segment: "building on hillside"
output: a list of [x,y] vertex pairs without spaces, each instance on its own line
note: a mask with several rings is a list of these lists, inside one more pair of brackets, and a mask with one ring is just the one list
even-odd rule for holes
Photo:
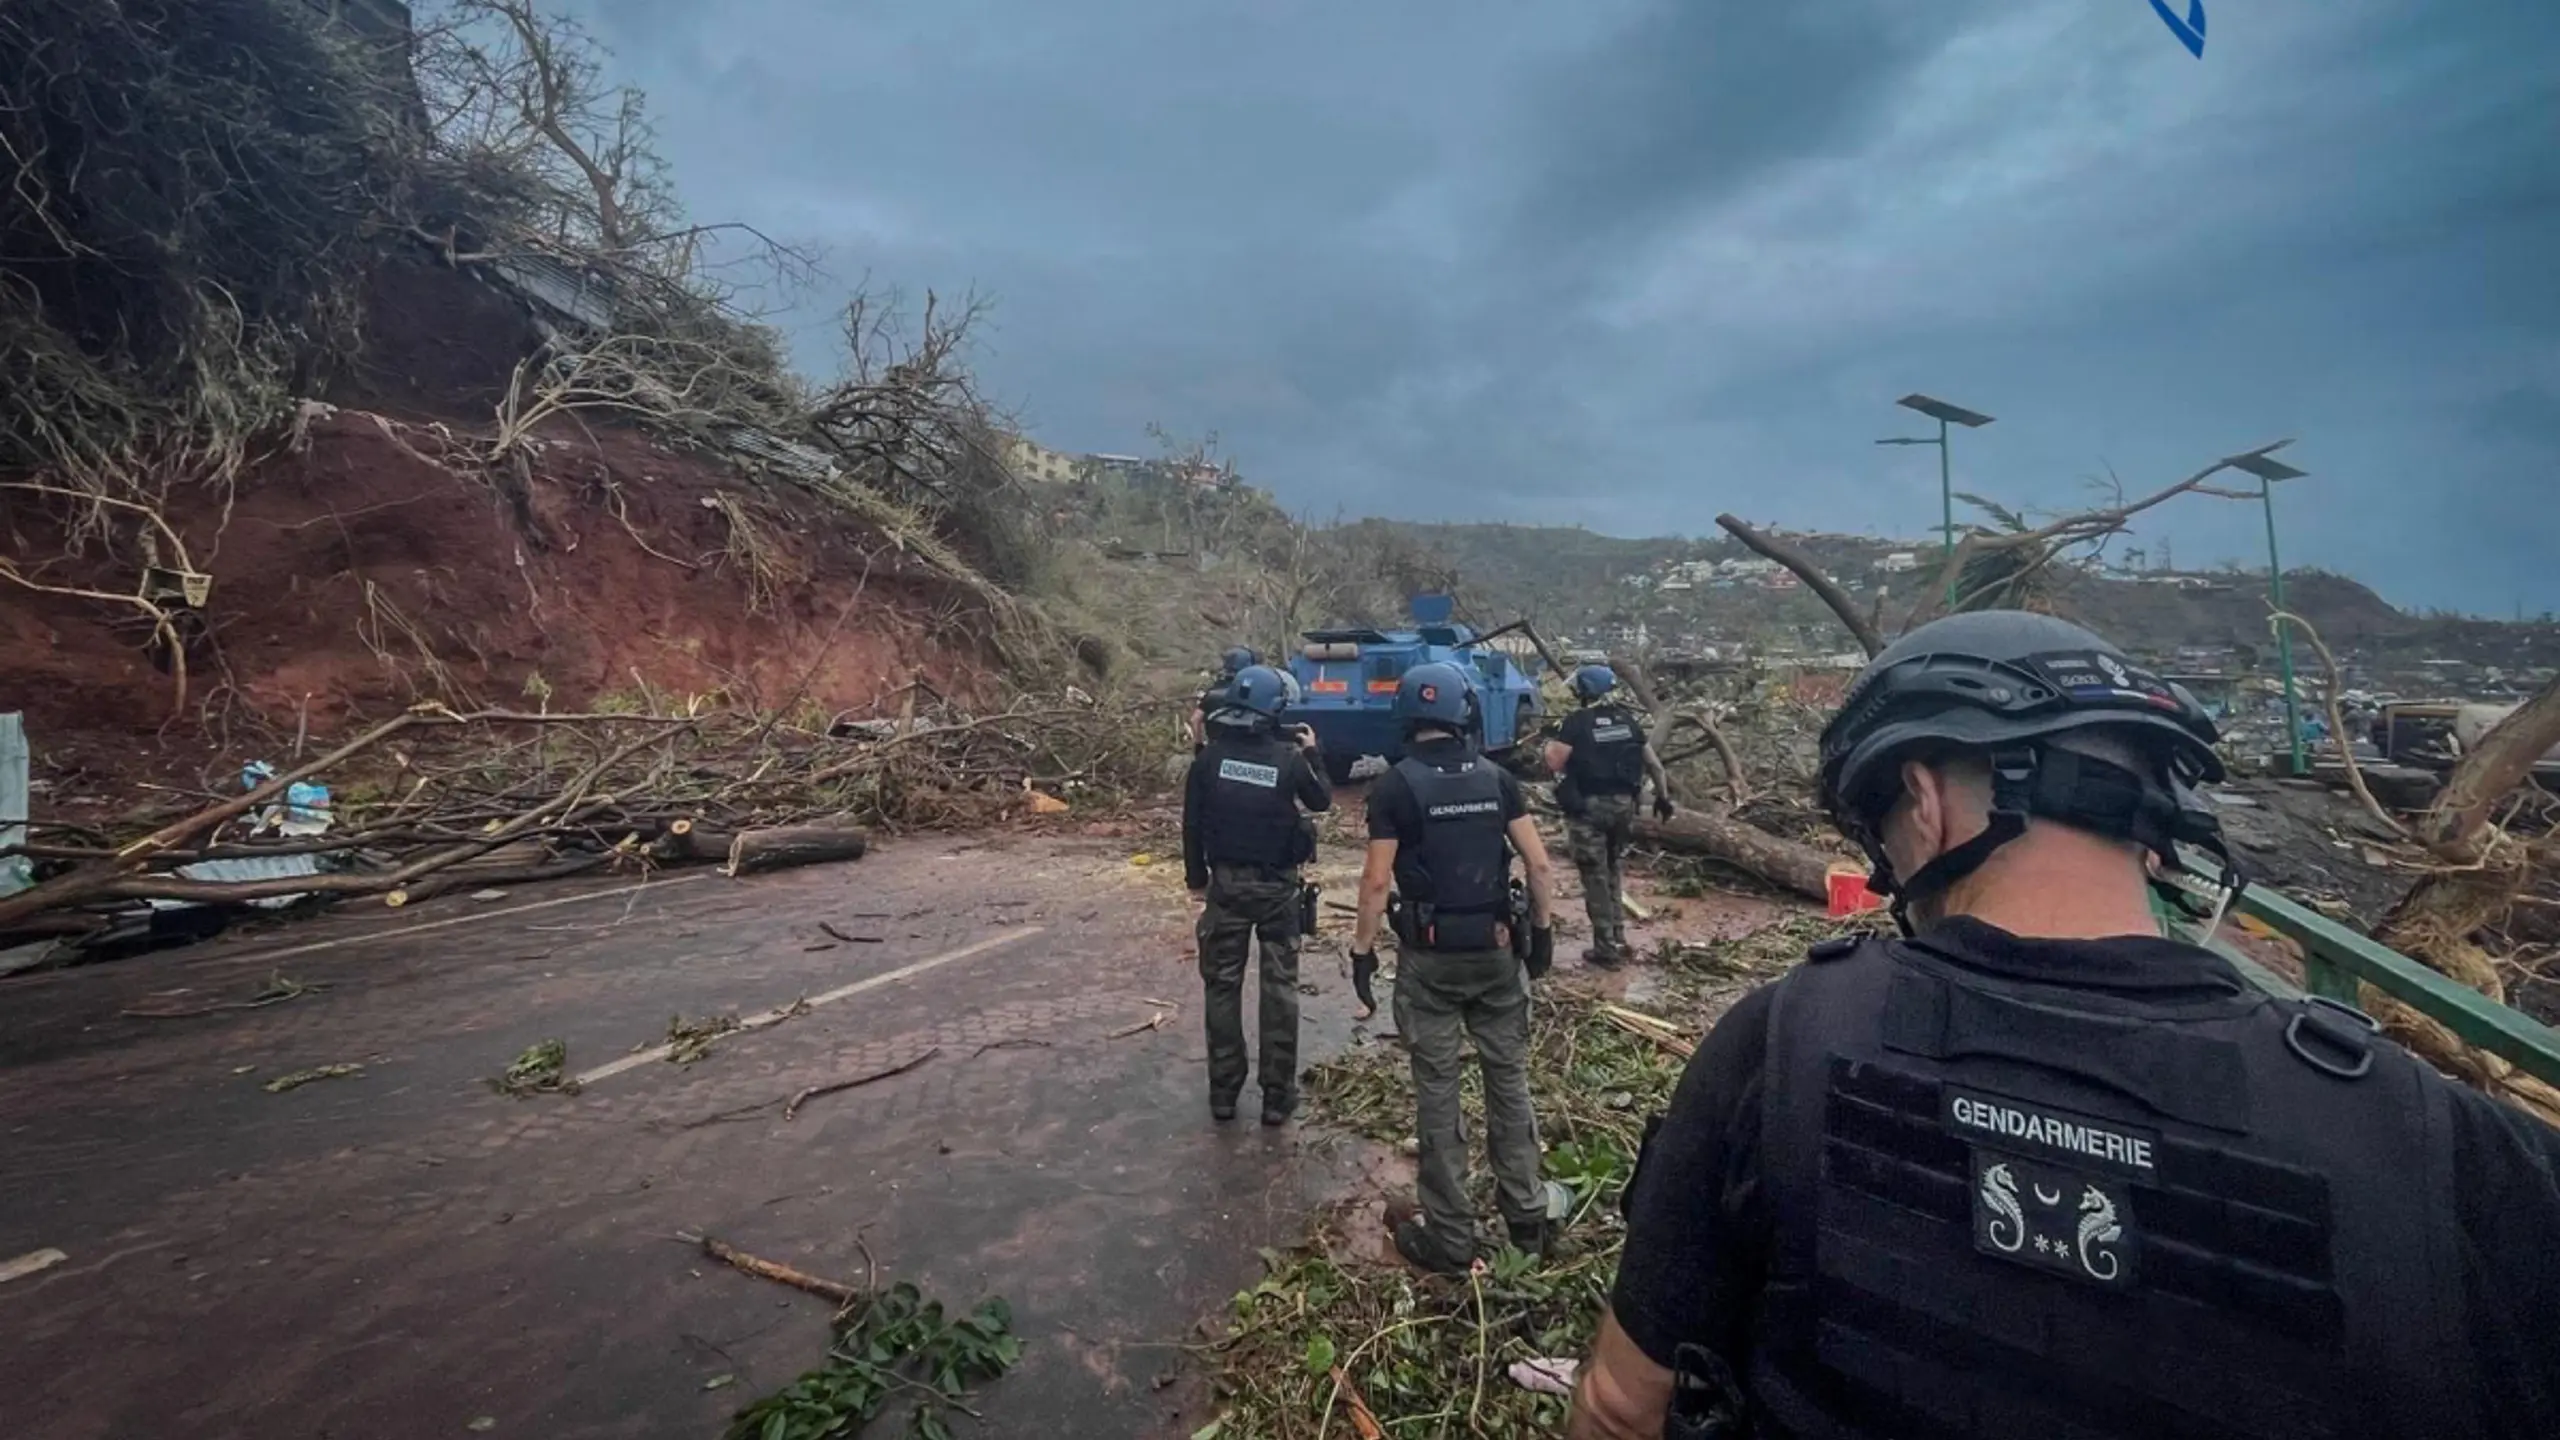
[[1083,465],[1083,458],[1050,449],[1022,436],[1009,436],[1004,449],[1003,461],[1013,474],[1027,482],[1062,484],[1076,479]]
[[1899,551],[1886,554],[1879,562],[1877,568],[1887,573],[1908,573],[1918,570],[1919,560],[1915,552]]

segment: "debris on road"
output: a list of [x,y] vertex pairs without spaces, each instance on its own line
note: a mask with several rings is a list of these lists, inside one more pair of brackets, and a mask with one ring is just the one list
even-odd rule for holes
[[[136,905],[223,907],[374,896],[396,909],[455,890],[486,897],[499,887],[603,871],[641,876],[668,865],[710,862],[732,876],[861,857],[871,823],[955,827],[994,820],[1016,806],[1031,778],[1118,793],[1147,785],[1148,733],[1128,712],[1024,700],[994,714],[922,716],[886,735],[813,733],[774,715],[712,709],[699,698],[663,708],[655,696],[647,713],[534,713],[422,703],[285,772],[247,771],[248,788],[173,818],[164,811],[126,833],[38,819],[9,860],[33,871],[33,883],[0,898],[0,939],[107,936]],[[326,774],[341,777],[325,834],[260,834],[256,818]]]
[[678,1239],[697,1246],[704,1255],[745,1273],[831,1300],[841,1307],[851,1307],[863,1297],[864,1291],[853,1285],[813,1275],[790,1266],[761,1258],[705,1234],[701,1235],[678,1235]]
[[785,1105],[783,1119],[790,1122],[804,1103],[814,1098],[866,1085],[916,1069],[940,1053],[940,1046],[932,1046],[906,1061],[844,1080],[805,1088],[792,1096]]
[[1160,1029],[1174,1012],[1168,1009],[1160,1009],[1147,1018],[1112,1032],[1105,1038],[1112,1039],[1124,1038],[1148,1031]]
[[1614,1004],[1602,1004],[1597,1012],[1607,1023],[1628,1033],[1650,1041],[1664,1050],[1685,1060],[1694,1053],[1695,1045],[1674,1023],[1660,1017]]
[[968,1404],[970,1384],[998,1379],[1021,1359],[1023,1343],[1012,1331],[1009,1306],[992,1297],[961,1318],[947,1319],[939,1302],[926,1298],[914,1284],[902,1281],[842,1310],[834,1320],[826,1362],[775,1393],[740,1410],[726,1432],[727,1440],[833,1440],[857,1433],[895,1402],[915,1401],[907,1433],[930,1440],[949,1440],[948,1410],[977,1417]]
[[578,1081],[566,1071],[567,1051],[565,1041],[554,1037],[530,1046],[508,1065],[503,1073],[488,1082],[495,1091],[519,1098],[538,1093],[577,1094],[580,1088]]
[[262,1087],[267,1093],[276,1094],[284,1093],[314,1082],[362,1074],[364,1068],[361,1064],[338,1063],[319,1066],[279,1076],[269,1081]]
[[230,1011],[258,1009],[323,992],[330,987],[324,983],[307,983],[295,981],[280,974],[272,975],[264,987],[247,999],[179,1009],[128,1008],[120,1011],[119,1015],[130,1018],[169,1019],[190,1018]]
[[746,1028],[734,1014],[723,1014],[690,1021],[679,1015],[670,1018],[665,1038],[668,1049],[666,1060],[680,1066],[688,1066],[705,1057],[718,1039]]
[[1579,1360],[1569,1358],[1541,1358],[1515,1362],[1505,1372],[1516,1385],[1535,1393],[1567,1397],[1572,1396],[1578,1373]]
[[67,1253],[57,1248],[46,1247],[0,1262],[0,1283],[5,1283],[38,1273],[69,1259]]

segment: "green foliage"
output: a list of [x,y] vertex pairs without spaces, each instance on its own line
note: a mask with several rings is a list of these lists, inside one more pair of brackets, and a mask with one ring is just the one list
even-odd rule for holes
[[962,1407],[970,1385],[998,1378],[1020,1361],[1023,1343],[1012,1333],[1010,1309],[1001,1298],[987,1299],[965,1317],[947,1318],[939,1301],[928,1299],[911,1283],[901,1281],[838,1317],[826,1363],[738,1412],[726,1433],[727,1440],[836,1440],[857,1435],[896,1400],[913,1396],[907,1433],[923,1440],[949,1440],[948,1411]]
[[488,1082],[497,1092],[521,1098],[536,1093],[578,1093],[578,1082],[566,1073],[567,1052],[564,1040],[555,1038],[541,1041],[523,1051],[501,1074]]

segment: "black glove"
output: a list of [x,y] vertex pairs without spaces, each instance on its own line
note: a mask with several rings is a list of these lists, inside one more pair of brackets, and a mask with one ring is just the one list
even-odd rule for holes
[[1366,952],[1354,952],[1351,956],[1353,989],[1363,1009],[1371,1014],[1376,1011],[1376,1002],[1371,984],[1379,965],[1378,957],[1373,949]]
[[1652,806],[1654,816],[1658,821],[1667,822],[1673,818],[1676,808],[1673,802],[1668,796],[1658,792]]
[[1533,980],[1543,978],[1552,967],[1554,952],[1554,933],[1551,925],[1540,925],[1533,928],[1529,953],[1525,962],[1528,974]]

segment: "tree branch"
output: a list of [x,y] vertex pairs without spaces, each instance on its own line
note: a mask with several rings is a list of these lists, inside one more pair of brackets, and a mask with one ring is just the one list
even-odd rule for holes
[[1731,514],[1719,514],[1715,522],[1751,550],[1793,572],[1836,615],[1871,658],[1885,648],[1885,641],[1833,580],[1823,572],[1813,560],[1791,545],[1758,531]]

